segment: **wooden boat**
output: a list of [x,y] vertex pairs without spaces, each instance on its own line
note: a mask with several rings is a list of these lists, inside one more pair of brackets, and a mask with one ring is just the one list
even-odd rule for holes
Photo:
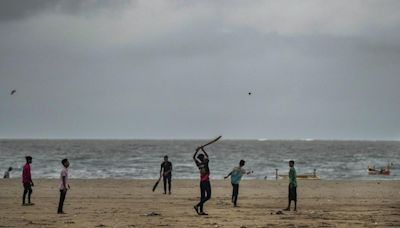
[[[320,177],[316,175],[316,170],[315,168],[313,173],[308,173],[300,174],[296,176],[297,179],[301,179],[316,180],[320,180]],[[278,175],[280,178],[287,179],[289,178],[289,175]]]
[[[316,175],[312,174],[300,174],[296,176],[297,179],[301,179],[314,180],[320,180],[320,177]],[[288,179],[290,177],[287,175],[279,175],[280,178],[284,179]]]
[[380,170],[376,169],[375,170],[375,166],[369,166],[368,169],[368,174],[371,175],[390,175],[390,170],[389,166],[388,166],[384,168],[378,169]]

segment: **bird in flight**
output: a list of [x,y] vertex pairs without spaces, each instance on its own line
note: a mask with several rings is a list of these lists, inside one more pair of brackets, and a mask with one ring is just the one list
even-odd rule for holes
[[16,90],[15,89],[11,91],[10,95],[12,95],[16,93]]

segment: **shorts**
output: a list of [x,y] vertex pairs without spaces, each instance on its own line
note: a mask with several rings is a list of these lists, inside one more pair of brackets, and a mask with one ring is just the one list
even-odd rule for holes
[[297,188],[295,187],[290,187],[290,184],[289,187],[289,191],[288,195],[289,201],[293,201],[291,200],[297,201]]

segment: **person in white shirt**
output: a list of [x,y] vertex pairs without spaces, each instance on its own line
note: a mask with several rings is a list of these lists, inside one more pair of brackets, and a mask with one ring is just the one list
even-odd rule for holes
[[70,164],[68,160],[69,159],[63,159],[61,162],[63,166],[62,170],[60,174],[60,183],[59,187],[60,193],[60,197],[58,209],[58,214],[64,214],[63,207],[67,191],[70,187],[68,183],[68,168]]

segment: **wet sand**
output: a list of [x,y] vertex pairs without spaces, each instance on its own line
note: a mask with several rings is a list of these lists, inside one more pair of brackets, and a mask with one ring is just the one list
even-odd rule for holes
[[[298,211],[283,212],[283,214],[275,214],[287,206],[287,180],[274,181],[250,180],[243,180],[240,185],[238,207],[234,209],[230,201],[231,187],[229,180],[212,180],[212,198],[204,207],[209,216],[197,216],[192,206],[197,203],[199,193],[198,180],[173,180],[173,195],[162,195],[162,182],[154,193],[151,190],[155,180],[117,180],[113,179],[83,180],[70,179],[71,190],[67,194],[64,210],[68,214],[60,215],[56,214],[59,194],[58,189],[58,180],[36,180],[32,199],[34,206],[21,206],[22,185],[19,179],[2,180],[0,182],[0,227],[391,227],[400,227],[400,181],[344,181],[298,180]],[[146,216],[152,212],[160,214],[155,216]]]

